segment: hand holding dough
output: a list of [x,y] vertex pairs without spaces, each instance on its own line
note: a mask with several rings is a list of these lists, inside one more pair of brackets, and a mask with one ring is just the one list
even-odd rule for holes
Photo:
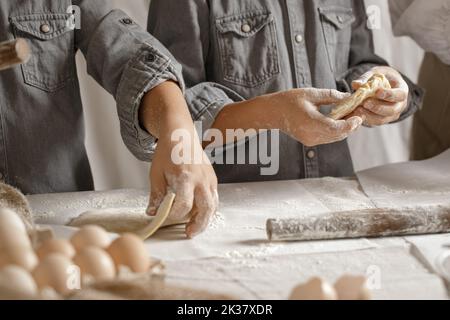
[[367,82],[366,84],[362,86],[350,97],[337,104],[335,108],[331,112],[328,116],[335,120],[339,120],[345,117],[353,112],[357,108],[364,103],[364,101],[370,98],[375,97],[378,90],[383,89],[391,89],[390,83],[384,75],[380,74],[374,74]]

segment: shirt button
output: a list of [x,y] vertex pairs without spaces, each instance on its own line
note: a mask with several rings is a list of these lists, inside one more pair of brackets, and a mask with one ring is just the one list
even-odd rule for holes
[[148,54],[146,58],[148,62],[154,62],[156,60],[156,56],[154,54],[150,53],[151,54]]
[[300,35],[296,35],[295,40],[297,43],[302,43],[303,41],[303,36],[299,34]]
[[127,25],[130,25],[134,22],[132,20],[128,18],[124,18],[123,20],[122,18],[122,22]]
[[243,24],[241,28],[242,32],[247,33],[249,33],[251,30],[251,26],[248,24]]
[[307,157],[310,159],[314,159],[316,155],[316,152],[313,150],[311,150],[307,152]]
[[42,24],[40,27],[40,31],[45,34],[49,33],[51,29],[49,25],[47,24]]

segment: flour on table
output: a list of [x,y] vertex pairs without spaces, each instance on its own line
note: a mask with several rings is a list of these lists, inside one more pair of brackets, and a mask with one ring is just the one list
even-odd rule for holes
[[211,220],[210,224],[208,228],[208,229],[215,230],[224,227],[226,223],[225,222],[224,216],[219,212],[216,212],[216,213]]
[[265,243],[254,248],[242,250],[235,250],[226,252],[221,258],[224,258],[230,261],[231,263],[251,268],[257,268],[261,267],[260,261],[265,261],[274,255],[277,255],[282,247],[283,246],[279,244]]
[[314,179],[303,181],[306,187],[314,196],[317,199],[332,212],[336,212],[350,210],[355,210],[370,209],[375,207],[371,200],[369,199],[361,189],[359,182],[355,179],[340,179],[328,177],[320,179]]

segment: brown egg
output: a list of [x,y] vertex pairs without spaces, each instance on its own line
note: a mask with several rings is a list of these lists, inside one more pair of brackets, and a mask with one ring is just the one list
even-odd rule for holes
[[335,283],[335,288],[338,294],[339,300],[370,300],[372,296],[371,292],[367,285],[367,281],[366,277],[362,276],[358,276],[344,275]]
[[306,283],[298,286],[291,292],[290,300],[311,300],[315,301],[326,300],[337,300],[337,294],[334,288],[329,284],[325,281],[319,278],[313,278]]
[[95,247],[86,247],[79,252],[75,257],[73,261],[80,267],[81,275],[84,276],[89,275],[96,279],[101,280],[106,280],[113,279],[116,273],[115,270],[115,266],[114,262],[110,256],[102,249]]
[[29,271],[34,269],[38,263],[38,259],[32,248],[28,247],[23,247],[20,246],[16,247],[11,247],[0,250],[0,268],[10,265],[14,265],[19,266]]
[[7,299],[16,297],[19,298],[31,298],[35,297],[38,293],[37,286],[33,278],[28,271],[20,267],[11,265],[0,270],[0,296]]
[[143,241],[134,234],[125,234],[112,242],[107,251],[115,262],[117,269],[120,266],[125,266],[130,268],[133,272],[140,273],[148,272],[151,262],[148,252]]
[[81,251],[85,247],[93,246],[98,247],[103,249],[108,247],[111,241],[109,236],[107,232],[102,228],[94,225],[89,225],[91,226],[86,226],[82,228],[76,233],[72,236],[71,241],[72,244],[77,251]]
[[58,253],[47,255],[40,263],[33,272],[33,276],[40,290],[48,287],[52,288],[60,294],[65,294],[75,289],[79,289],[80,285],[80,279],[79,268],[73,264],[73,262],[65,256]]
[[27,233],[26,228],[22,220],[17,213],[16,214],[13,210],[6,208],[0,208],[0,226],[3,226],[7,228],[14,228],[18,229],[18,230],[23,233]]
[[54,253],[58,253],[62,254],[68,258],[71,259],[75,256],[76,252],[74,248],[71,243],[67,240],[63,239],[50,239],[45,242],[38,248],[36,252],[40,260],[44,258],[48,255]]
[[11,247],[27,247],[31,248],[31,242],[26,232],[23,232],[21,229],[14,225],[10,227],[6,225],[0,225],[0,251],[5,250]]

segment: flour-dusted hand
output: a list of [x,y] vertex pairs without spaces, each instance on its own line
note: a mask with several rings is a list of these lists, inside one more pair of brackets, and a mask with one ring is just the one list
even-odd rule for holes
[[210,162],[202,148],[199,137],[196,132],[182,94],[177,85],[171,82],[167,82],[157,87],[145,96],[142,103],[140,113],[141,123],[147,130],[158,138],[158,142],[152,163],[150,174],[151,189],[150,198],[147,214],[155,215],[167,192],[172,191],[176,196],[169,218],[174,221],[187,222],[186,235],[191,238],[195,237],[206,229],[217,210],[218,205],[217,178]]
[[[150,173],[151,187],[150,203],[147,213],[150,215],[155,215],[157,210],[168,190],[174,192],[176,196],[170,215],[171,220],[180,222],[189,221],[186,228],[186,233],[188,237],[192,238],[204,231],[208,226],[211,219],[217,210],[218,204],[217,179],[213,169],[205,154],[201,150],[203,157],[203,163],[191,164],[174,164],[172,157],[172,150],[177,146],[172,142],[166,142],[160,141],[157,148]],[[200,142],[196,142],[200,151],[201,149]]]
[[335,104],[350,96],[349,94],[340,92],[335,90],[307,88],[305,89],[296,89],[275,94],[271,96],[274,105],[280,106],[284,111],[279,114],[281,115],[279,127],[280,129],[302,143],[307,146],[314,146],[336,142],[346,139],[350,134],[358,129],[362,124],[362,119],[358,116],[354,116],[344,120],[334,120],[320,113],[319,108],[322,106]]
[[367,99],[362,106],[353,112],[350,116],[358,116],[364,119],[364,125],[371,127],[379,126],[397,121],[400,117],[407,107],[408,103],[409,88],[408,85],[399,72],[390,67],[375,67],[363,75],[357,80],[352,83],[353,90],[356,90],[366,83],[374,74],[383,74],[389,81],[392,89],[381,89],[377,91],[376,98]]
[[344,120],[335,120],[320,113],[320,107],[337,104],[350,96],[350,94],[328,89],[302,88],[262,95],[252,99],[227,105],[218,115],[212,127],[221,131],[225,137],[227,129],[280,130],[306,146],[314,146],[333,143],[343,140],[362,125],[362,118],[354,116]]

